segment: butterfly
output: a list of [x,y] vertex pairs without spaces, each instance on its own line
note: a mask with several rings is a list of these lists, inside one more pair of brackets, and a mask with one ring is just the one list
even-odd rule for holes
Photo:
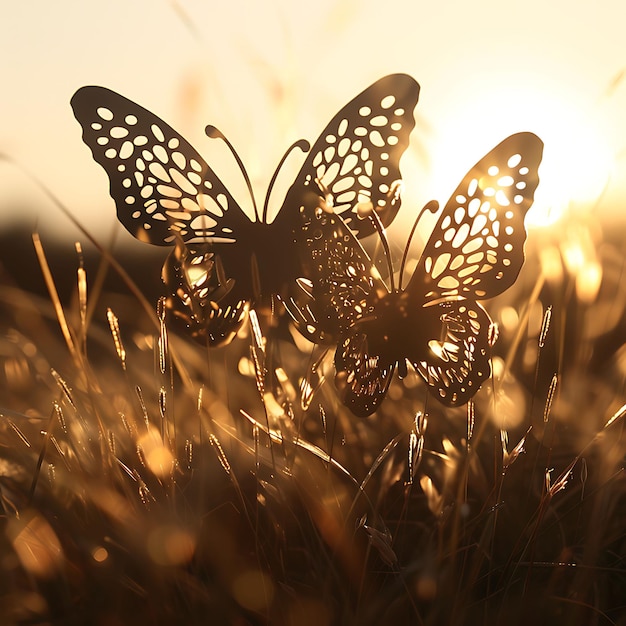
[[[140,241],[175,248],[164,263],[162,277],[170,292],[167,303],[175,319],[181,320],[192,336],[213,346],[228,344],[245,321],[248,308],[263,304],[291,286],[303,270],[299,265],[298,247],[303,244],[298,222],[301,209],[310,212],[319,202],[320,195],[332,195],[335,212],[360,239],[374,232],[370,224],[356,218],[356,206],[365,199],[373,204],[385,225],[392,221],[401,205],[397,186],[400,179],[399,161],[407,147],[409,135],[415,124],[413,113],[419,94],[419,84],[407,74],[394,74],[383,77],[354,98],[333,117],[311,148],[304,140],[294,143],[280,162],[269,185],[262,213],[257,207],[247,173],[233,147],[215,127],[207,126],[207,135],[223,139],[235,157],[248,186],[254,210],[253,219],[246,214],[217,175],[186,139],[153,113],[113,91],[99,86],[81,87],[70,100],[73,111],[83,130],[83,139],[110,179],[110,193],[116,204],[118,219]],[[287,155],[297,146],[308,153],[273,222],[268,219],[268,205],[273,183]]]
[[[509,136],[486,155],[466,174],[442,210],[406,287],[395,286],[393,268],[389,272],[390,289],[382,279],[365,250],[331,208],[320,202],[315,212],[301,212],[301,228],[306,240],[303,262],[307,275],[296,282],[301,289],[284,304],[303,336],[317,343],[338,338],[335,353],[335,384],[341,400],[355,415],[364,417],[373,413],[382,403],[397,368],[401,377],[407,374],[407,361],[422,376],[432,394],[445,405],[454,406],[467,402],[490,374],[491,319],[479,301],[499,295],[514,283],[523,265],[526,234],[524,220],[539,182],[538,171],[544,145],[535,134],[524,132]],[[438,204],[433,201],[426,208],[438,210]],[[385,244],[383,226],[378,220],[380,234]],[[399,276],[403,275],[408,243]],[[376,215],[369,220],[377,223]]]

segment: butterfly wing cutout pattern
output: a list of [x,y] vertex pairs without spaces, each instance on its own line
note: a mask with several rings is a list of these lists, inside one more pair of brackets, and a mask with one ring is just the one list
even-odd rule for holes
[[288,309],[301,332],[310,339],[323,340],[326,335],[339,337],[335,355],[336,385],[343,403],[357,416],[368,416],[381,405],[397,366],[404,374],[407,360],[421,374],[433,395],[446,405],[456,406],[470,399],[490,373],[490,318],[477,300],[494,297],[513,284],[523,264],[525,237],[524,218],[533,201],[543,144],[533,133],[519,133],[506,139],[485,156],[467,173],[442,211],[406,289],[389,291],[378,275],[366,253],[339,218],[320,205],[313,219],[303,219],[312,281],[301,280],[301,295],[288,303]]
[[344,335],[336,350],[335,359],[336,376],[335,383],[343,403],[357,416],[365,417],[376,411],[385,397],[397,366],[404,375],[407,360],[426,382],[431,393],[445,405],[456,406],[467,402],[478,390],[483,381],[490,375],[489,348],[488,338],[491,320],[479,302],[468,300],[442,302],[433,306],[415,308],[407,291],[390,293],[379,302],[374,316],[360,320]]
[[228,342],[245,321],[246,302],[245,288],[236,290],[215,272],[215,252],[221,249],[227,254],[242,232],[246,234],[251,223],[220,179],[188,141],[157,116],[134,102],[104,87],[88,86],[80,89],[72,96],[71,104],[75,116],[83,128],[83,140],[91,150],[95,161],[101,165],[109,177],[110,193],[116,204],[118,219],[136,239],[155,245],[176,246],[176,250],[165,261],[163,275],[168,277],[170,293],[167,302],[176,319],[182,320],[191,333],[217,346]]
[[313,343],[335,343],[343,331],[349,328],[359,319],[374,312],[376,295],[385,293],[387,288],[376,272],[368,255],[347,225],[326,201],[318,195],[310,194],[300,211],[301,222],[298,233],[301,238],[300,255],[300,265],[303,275],[296,280],[296,288],[291,290],[284,304],[299,332]]
[[296,250],[298,210],[311,192],[333,198],[336,211],[344,215],[359,237],[371,234],[367,224],[352,219],[358,203],[371,202],[385,224],[390,223],[401,205],[397,187],[400,176],[399,163],[415,123],[413,113],[419,94],[419,85],[408,75],[396,74],[384,77],[359,94],[334,116],[310,151],[275,220],[270,223],[248,217],[213,170],[187,140],[156,115],[132,101],[104,87],[88,86],[77,90],[70,103],[83,131],[83,139],[109,177],[110,193],[116,204],[119,221],[138,239],[156,245],[177,246],[164,265],[163,275],[170,290],[169,307],[197,338],[208,340],[210,345],[226,344],[245,320],[244,310],[264,297],[275,295],[300,272]]
[[70,100],[75,116],[83,128],[83,140],[90,148],[94,158],[104,169],[109,177],[110,193],[116,204],[118,219],[136,239],[157,245],[174,245],[178,237],[185,243],[233,242],[249,220],[222,182],[189,142],[162,120],[148,110],[112,90],[97,86],[87,86],[78,90]]
[[234,279],[225,277],[220,255],[215,255],[211,246],[204,244],[187,246],[179,242],[172,253],[166,258],[162,271],[162,280],[171,289],[166,299],[170,320],[193,338],[214,347],[225,345],[231,341],[246,321],[249,305],[247,299],[234,293]]
[[538,169],[542,157],[543,143],[532,133],[524,132],[509,136],[486,155],[468,172],[446,204],[433,230],[407,289],[417,292],[428,302],[461,297],[488,299],[500,294],[514,283],[524,262],[524,244],[526,237],[524,222],[526,213],[530,209],[539,180]]
[[299,189],[317,182],[332,197],[334,210],[359,238],[372,234],[374,230],[370,221],[357,219],[357,206],[367,202],[376,210],[385,227],[390,224],[400,208],[400,189],[398,184],[401,180],[399,161],[408,146],[410,132],[414,126],[413,111],[419,98],[419,86],[413,78],[405,74],[393,74],[382,78],[369,87],[342,108],[322,132],[310,151],[296,179],[294,188]]

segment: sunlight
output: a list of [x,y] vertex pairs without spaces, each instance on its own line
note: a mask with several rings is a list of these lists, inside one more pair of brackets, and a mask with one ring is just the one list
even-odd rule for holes
[[521,90],[519,86],[485,76],[482,82],[473,77],[472,89],[482,96],[458,101],[451,97],[452,103],[438,109],[439,130],[431,149],[433,171],[430,184],[434,191],[433,195],[441,201],[449,197],[465,172],[484,154],[507,135],[520,131],[529,131],[536,134],[544,141],[545,147],[540,172],[540,181],[533,206],[526,219],[527,225],[547,226],[555,223],[569,206],[590,207],[600,196],[609,182],[615,159],[611,152],[609,129],[589,97],[571,93],[555,93],[555,85],[535,83],[533,89]]
[[613,163],[608,147],[598,128],[581,118],[581,123],[571,124],[563,120],[546,131],[545,138],[546,147],[540,173],[541,180],[537,193],[534,206],[529,213],[527,223],[538,226],[547,226],[555,223],[572,204],[579,206],[591,206],[601,195],[609,180]]

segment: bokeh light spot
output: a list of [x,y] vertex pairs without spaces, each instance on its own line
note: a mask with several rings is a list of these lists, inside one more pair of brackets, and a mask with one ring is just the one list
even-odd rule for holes
[[232,591],[234,599],[243,607],[252,611],[262,611],[266,610],[270,607],[273,600],[274,592],[274,585],[267,575],[259,570],[247,570],[237,576],[232,583]]
[[166,566],[179,565],[186,563],[191,559],[195,551],[196,541],[192,534],[187,530],[174,525],[166,524],[156,528],[156,529],[149,533],[147,541],[148,552],[153,561],[158,564]]

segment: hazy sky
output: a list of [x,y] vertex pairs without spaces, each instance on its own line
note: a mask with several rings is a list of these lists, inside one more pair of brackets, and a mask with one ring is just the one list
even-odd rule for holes
[[[2,32],[0,39],[0,150],[42,180],[85,225],[104,238],[116,219],[105,173],[92,159],[68,104],[72,94],[83,84],[98,84],[110,87],[149,108],[189,138],[236,194],[246,195],[239,177],[232,173],[232,161],[202,134],[206,123],[216,124],[238,149],[260,197],[286,147],[301,136],[314,140],[333,114],[362,89],[384,74],[401,71],[411,73],[422,86],[412,146],[402,164],[407,186],[407,205],[420,205],[433,197],[445,200],[467,168],[508,133],[529,129],[542,136],[546,145],[537,210],[566,205],[572,200],[587,202],[610,180],[600,212],[618,211],[626,189],[626,79],[620,79],[626,65],[626,4],[621,0],[531,0],[527,2],[368,0],[300,2],[122,0],[94,2],[68,0],[17,2],[0,1]],[[72,239],[77,236],[67,221],[14,165],[0,162],[0,217],[21,216],[43,229],[53,226]]]

